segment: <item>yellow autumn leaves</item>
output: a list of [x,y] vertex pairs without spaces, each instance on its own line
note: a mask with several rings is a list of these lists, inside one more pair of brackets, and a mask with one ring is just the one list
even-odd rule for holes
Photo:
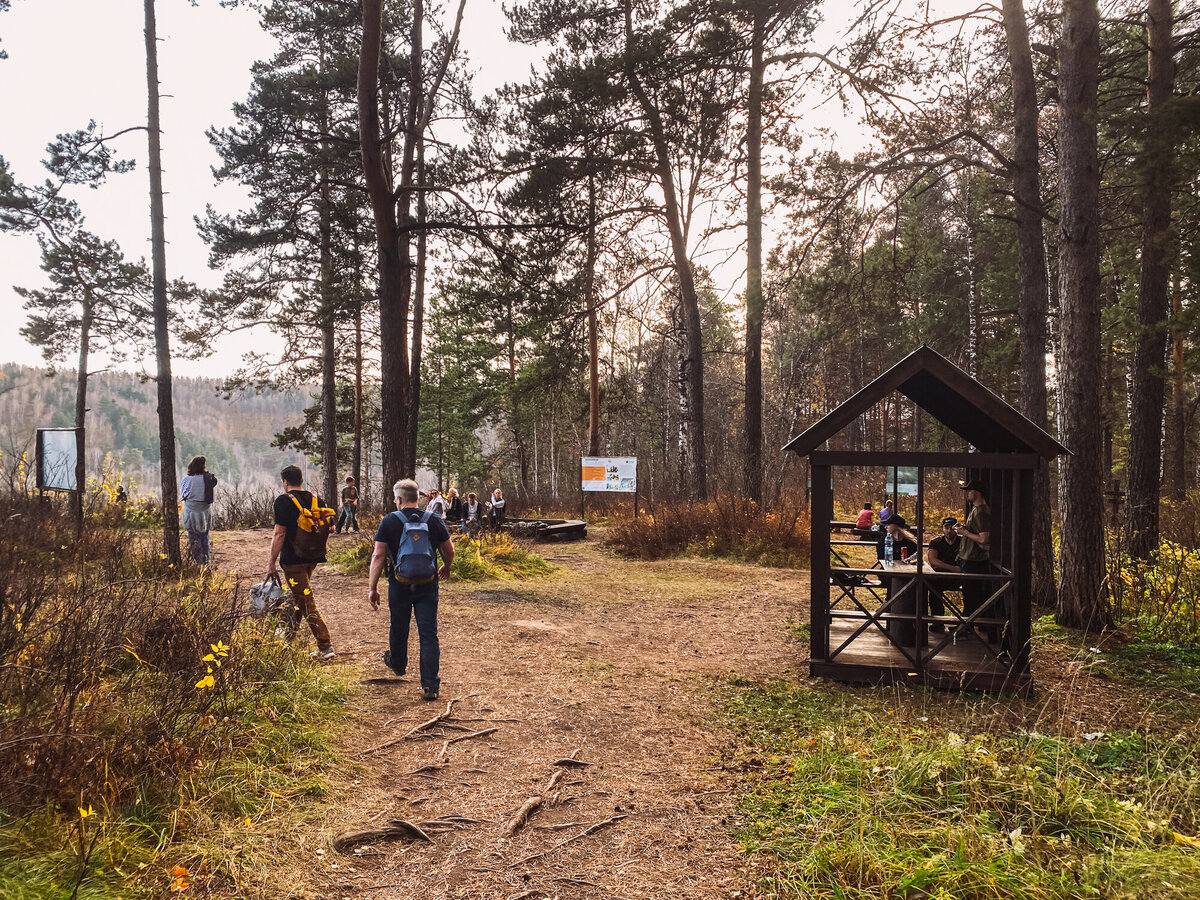
[[207,663],[205,675],[194,685],[198,689],[207,689],[213,687],[215,683],[214,673],[222,664],[228,656],[230,647],[219,640],[216,644],[210,644],[210,652],[203,657],[202,661]]

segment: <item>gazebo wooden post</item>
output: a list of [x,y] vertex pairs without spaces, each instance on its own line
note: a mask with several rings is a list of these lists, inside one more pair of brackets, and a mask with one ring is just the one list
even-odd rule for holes
[[[918,548],[917,553],[916,615],[915,626],[917,636],[925,634],[924,626],[925,612],[927,608],[927,586],[924,578],[925,556],[924,500],[925,490],[925,466],[920,463],[917,467],[916,523]],[[918,642],[917,653],[921,666],[920,675],[924,677],[924,655],[921,642]]]
[[829,605],[830,589],[830,524],[833,512],[831,468],[828,464],[812,464],[811,536],[810,645],[810,659],[824,661],[828,658],[830,615]]
[[[1034,487],[1038,469],[1029,470],[1019,470],[1015,473],[1019,481],[1014,493],[1018,499],[1018,512],[1014,538],[1020,542],[1015,549],[1015,571],[1016,599],[1014,611],[1012,652],[1017,662],[1022,666],[1027,666],[1031,628],[1032,566],[1025,563],[1032,560]],[[1045,459],[1037,459],[1038,468],[1047,466]]]

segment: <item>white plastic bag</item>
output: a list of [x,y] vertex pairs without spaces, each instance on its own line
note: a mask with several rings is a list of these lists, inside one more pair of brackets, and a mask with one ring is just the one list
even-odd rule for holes
[[249,591],[249,614],[252,618],[259,619],[266,617],[279,606],[285,595],[279,575],[275,573],[260,582],[252,585]]

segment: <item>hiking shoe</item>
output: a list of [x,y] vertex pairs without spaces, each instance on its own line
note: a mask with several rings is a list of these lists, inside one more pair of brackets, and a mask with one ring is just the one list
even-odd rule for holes
[[423,698],[428,701],[438,700],[438,689],[434,688],[423,688]]
[[322,661],[327,661],[333,659],[336,655],[334,650],[331,646],[321,649],[311,651],[309,655],[313,658]]
[[388,650],[383,652],[382,659],[385,666],[398,676],[404,676],[407,670],[403,668],[397,668],[393,665],[391,652]]

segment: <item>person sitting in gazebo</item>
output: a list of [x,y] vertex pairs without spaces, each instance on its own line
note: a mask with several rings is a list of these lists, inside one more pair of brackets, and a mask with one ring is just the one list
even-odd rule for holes
[[[936,573],[956,573],[961,571],[957,556],[962,540],[954,530],[959,521],[953,516],[942,519],[942,534],[930,541],[926,554],[926,562]],[[944,591],[961,591],[961,582],[940,578],[933,581],[927,593],[929,610],[932,615],[943,616],[945,612],[943,597]],[[932,631],[941,632],[945,630],[944,624],[936,623],[931,626]]]
[[877,559],[886,563],[889,557],[888,552],[888,544],[892,545],[890,558],[894,562],[901,562],[907,560],[915,560],[915,555],[919,550],[918,545],[913,535],[907,531],[907,521],[901,516],[894,513],[888,519],[879,535],[877,543]]

